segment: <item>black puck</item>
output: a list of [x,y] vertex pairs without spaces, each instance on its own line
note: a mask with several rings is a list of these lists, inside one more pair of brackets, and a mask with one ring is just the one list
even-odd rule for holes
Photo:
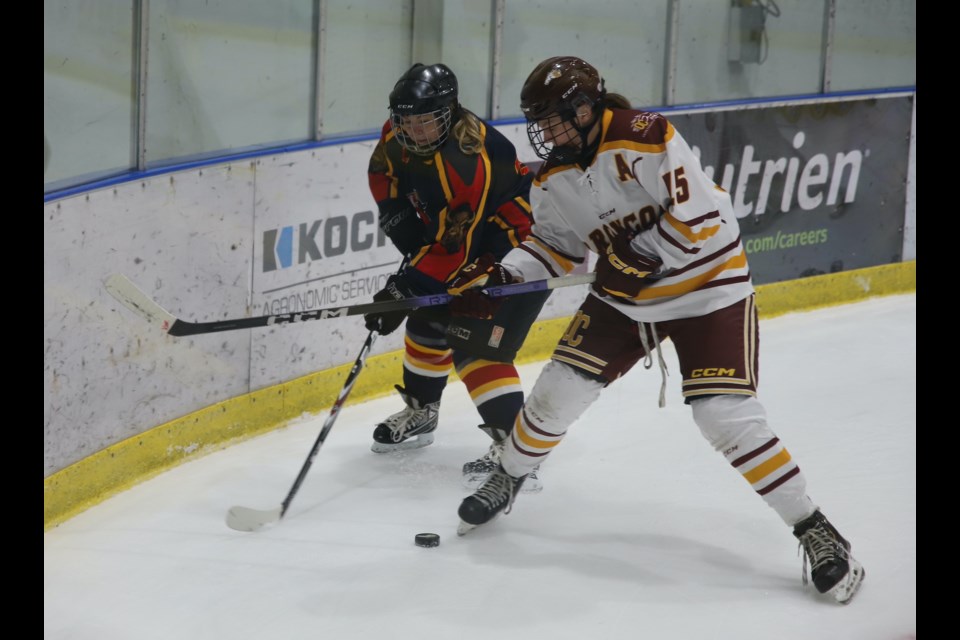
[[415,535],[415,544],[420,547],[438,547],[440,543],[440,535],[433,533],[420,533]]

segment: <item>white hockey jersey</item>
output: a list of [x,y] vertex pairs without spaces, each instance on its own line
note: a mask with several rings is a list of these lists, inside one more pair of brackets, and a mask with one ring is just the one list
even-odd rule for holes
[[663,276],[632,299],[605,297],[601,299],[637,321],[652,322],[705,315],[751,295],[754,290],[738,225],[728,193],[712,182],[704,173],[698,158],[667,119],[659,114],[634,110],[607,109],[603,112],[601,138],[595,159],[585,171],[575,164],[558,165],[548,161],[540,169],[530,193],[534,222],[531,236],[500,261],[512,273],[528,281],[564,275],[586,260],[589,251],[604,255],[610,238],[625,228],[641,231],[631,244],[638,253],[661,258]]

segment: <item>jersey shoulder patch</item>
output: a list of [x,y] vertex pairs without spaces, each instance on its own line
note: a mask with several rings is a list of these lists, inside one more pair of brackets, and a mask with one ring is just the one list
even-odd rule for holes
[[668,141],[672,128],[666,118],[659,113],[634,110],[628,110],[614,109],[605,138],[606,143],[619,141],[639,143],[649,145],[662,145]]

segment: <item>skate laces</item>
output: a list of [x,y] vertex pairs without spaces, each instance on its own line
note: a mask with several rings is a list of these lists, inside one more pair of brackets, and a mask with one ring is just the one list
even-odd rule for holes
[[432,414],[437,411],[437,403],[431,403],[417,409],[415,405],[409,406],[390,416],[382,423],[390,429],[392,440],[397,443],[401,442],[406,436],[407,432],[417,429],[429,423],[432,418]]
[[383,423],[390,429],[392,438],[394,442],[398,442],[402,441],[406,432],[410,427],[412,423],[412,419],[418,410],[408,407],[388,417]]
[[499,463],[503,451],[505,446],[504,443],[493,441],[491,444],[486,454],[480,460],[493,463]]
[[829,531],[819,526],[813,526],[799,537],[800,544],[797,552],[803,554],[802,576],[803,584],[807,584],[808,576],[807,568],[809,563],[809,571],[810,575],[824,565],[835,560],[845,558],[846,554],[846,549]]
[[516,480],[503,471],[496,471],[490,475],[488,479],[476,492],[473,497],[479,501],[491,510],[497,510],[498,505],[506,501],[506,506],[502,512],[509,513],[514,499],[514,492],[513,490]]

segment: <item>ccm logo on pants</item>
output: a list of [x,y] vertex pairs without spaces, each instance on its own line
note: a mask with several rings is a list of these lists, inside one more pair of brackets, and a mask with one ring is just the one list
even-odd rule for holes
[[703,368],[701,369],[694,369],[691,374],[691,378],[718,377],[735,377],[736,373],[736,369],[716,368]]

